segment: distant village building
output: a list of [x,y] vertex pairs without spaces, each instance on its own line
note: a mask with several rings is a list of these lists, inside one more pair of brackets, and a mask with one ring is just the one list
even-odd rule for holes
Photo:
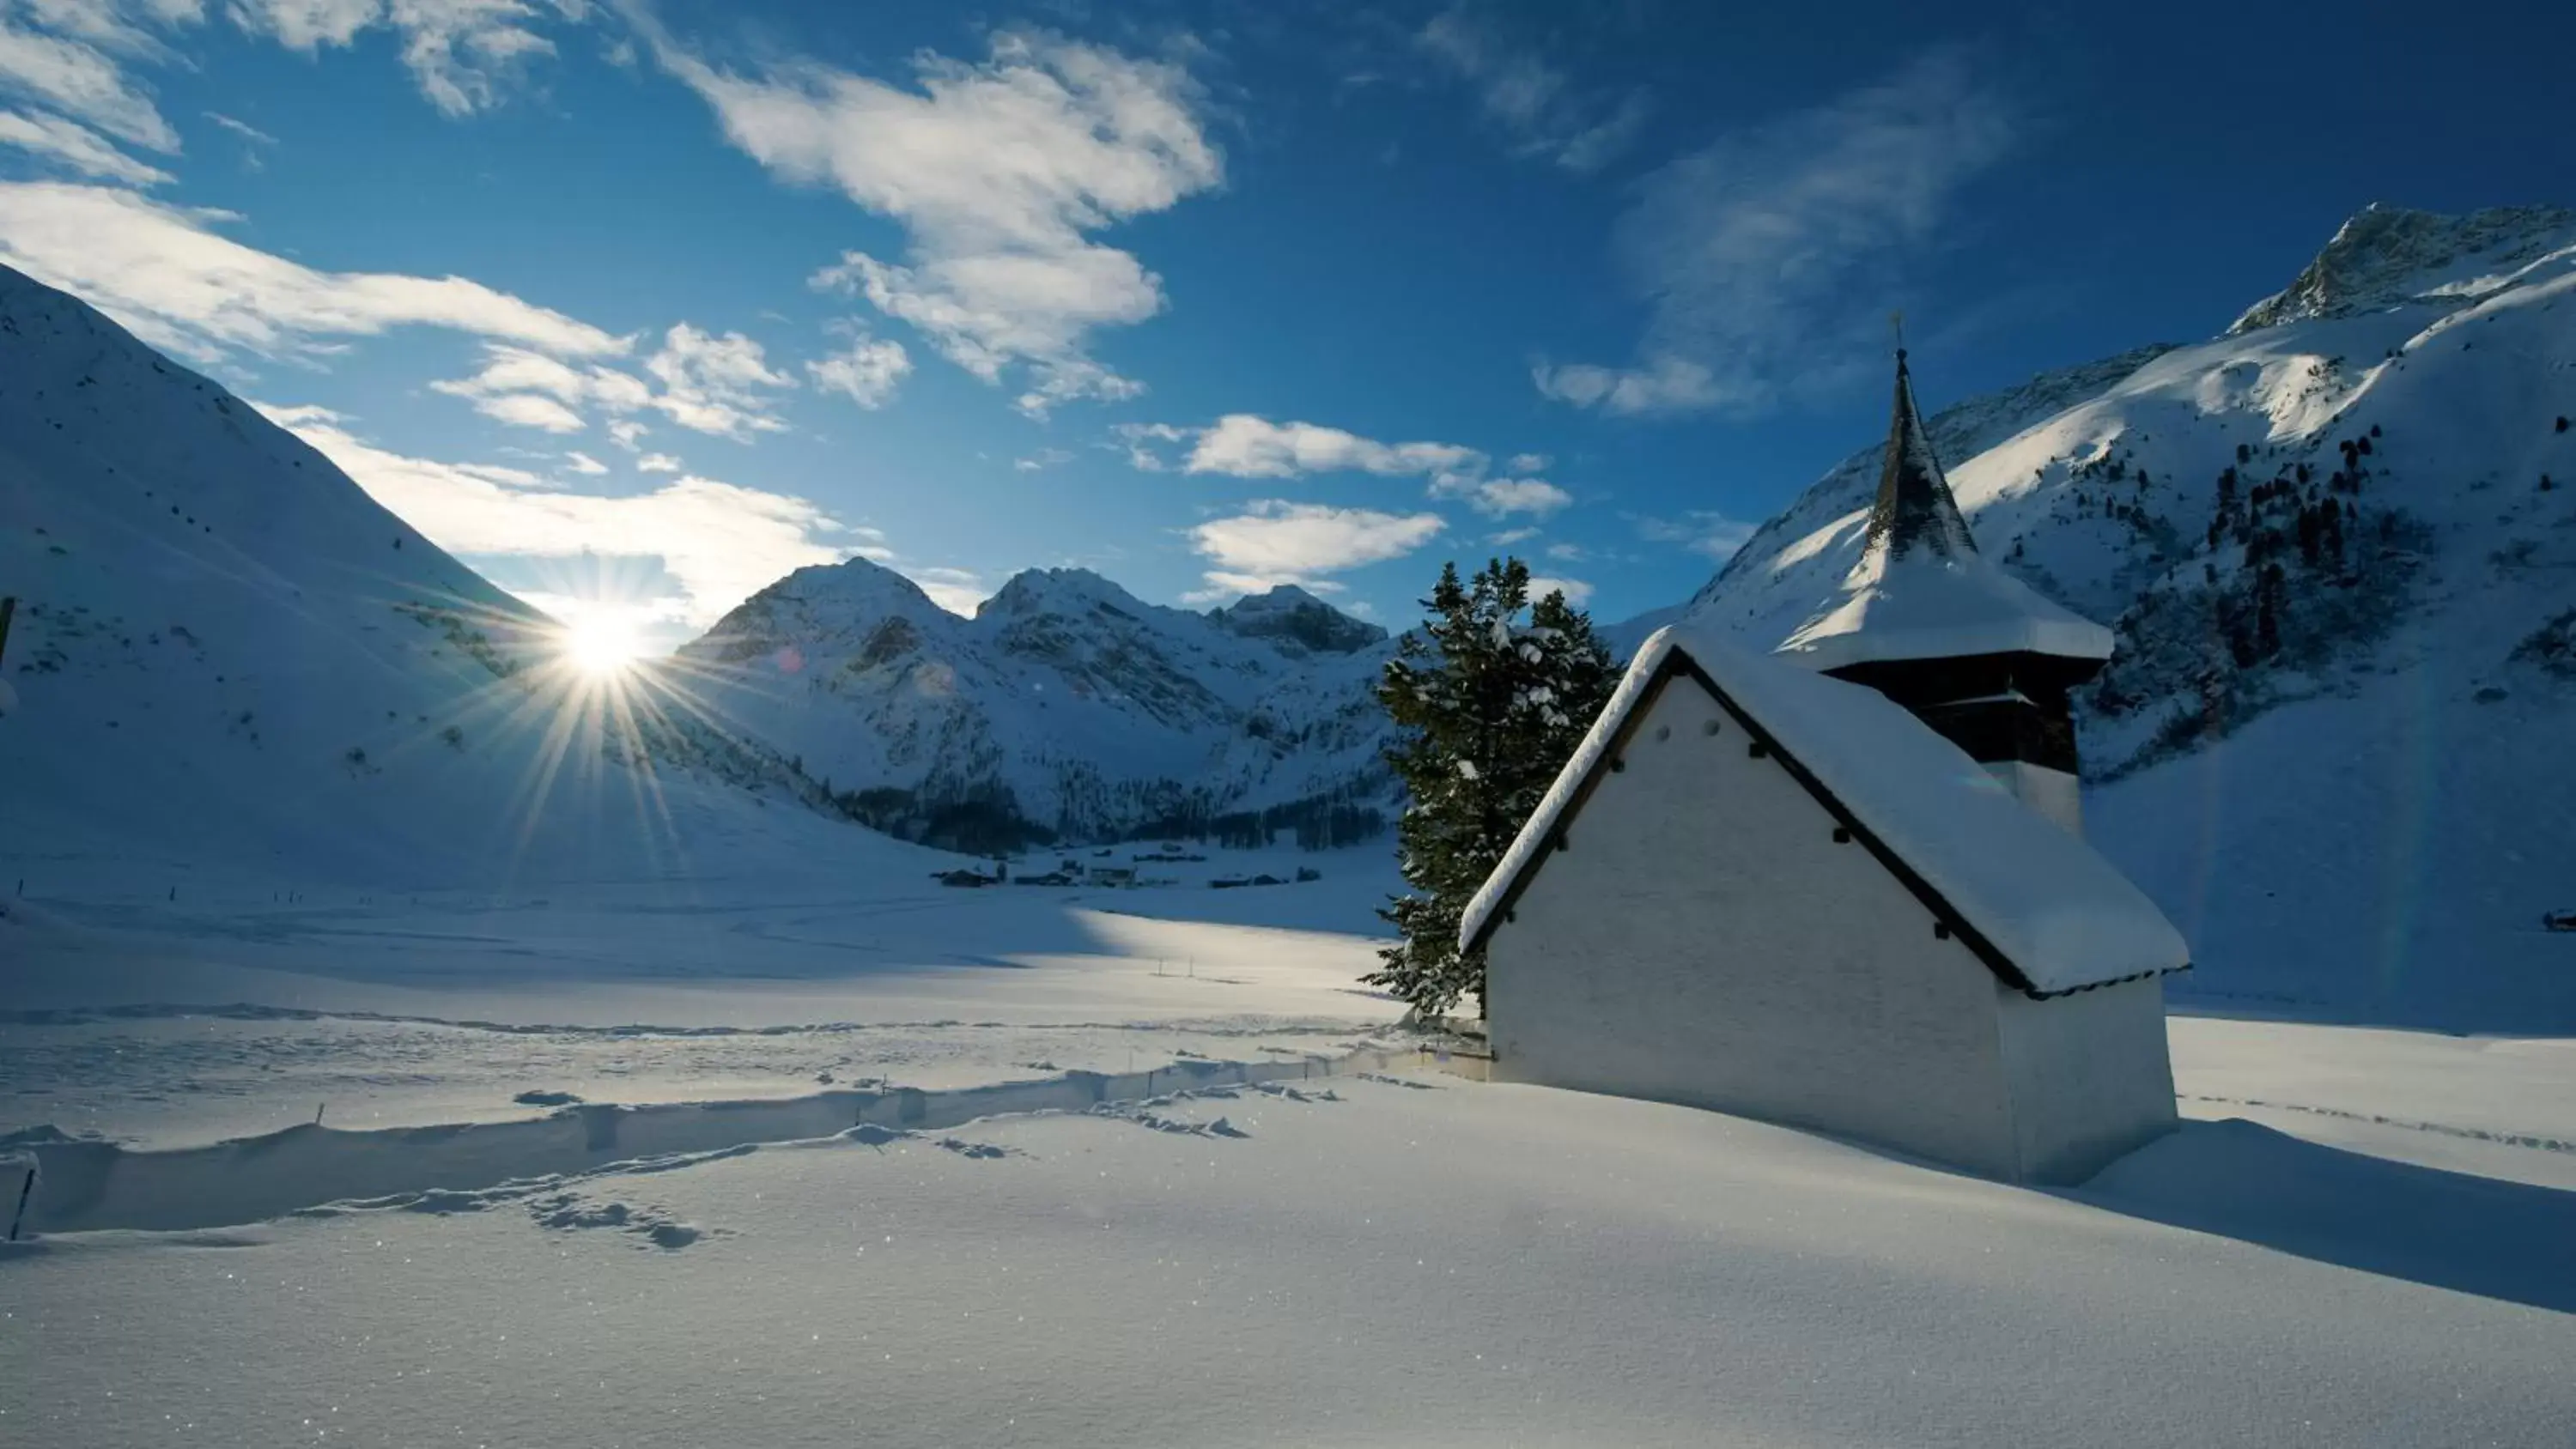
[[1687,622],[1652,636],[1573,758],[1464,915],[1460,946],[1486,955],[1485,1011],[1494,1077],[1711,1107],[1845,1136],[2012,1181],[2072,1182],[2173,1126],[2176,1117],[2160,977],[2189,965],[2185,942],[2151,902],[2079,837],[2069,688],[2109,654],[2109,634],[2031,593],[1978,557],[1922,434],[1900,359],[1896,415],[1866,558],[1829,604],[1778,654],[1762,654]]
[[1781,645],[1782,652],[1815,669],[1877,690],[1911,711],[1978,762],[2030,806],[2074,832],[2081,833],[2080,776],[2070,692],[2096,674],[2113,651],[2111,631],[2040,596],[1979,553],[1925,432],[1914,400],[1905,353],[1899,349],[1890,433],[1863,556],[1832,596]]

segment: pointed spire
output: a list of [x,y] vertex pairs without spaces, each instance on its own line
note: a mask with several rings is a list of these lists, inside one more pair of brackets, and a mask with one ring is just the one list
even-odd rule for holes
[[1869,550],[1883,551],[1892,562],[1919,548],[1941,557],[1975,554],[1974,540],[1961,516],[1920,419],[1911,388],[1906,351],[1900,346],[1896,352],[1897,365],[1892,418],[1880,483],[1869,526]]

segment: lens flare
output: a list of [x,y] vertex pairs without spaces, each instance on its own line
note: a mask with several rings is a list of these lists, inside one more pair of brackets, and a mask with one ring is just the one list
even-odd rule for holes
[[567,626],[562,643],[566,659],[579,671],[589,676],[613,676],[633,669],[643,649],[632,620],[614,612],[596,611],[575,619]]

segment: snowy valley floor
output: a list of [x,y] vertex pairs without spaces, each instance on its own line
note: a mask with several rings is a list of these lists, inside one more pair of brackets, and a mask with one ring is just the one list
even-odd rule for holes
[[[956,891],[777,880],[679,900],[667,887],[556,887],[519,896],[276,900],[257,883],[192,880],[180,898],[40,893],[0,927],[0,1129],[59,1144],[38,1207],[80,1228],[0,1250],[0,1441],[79,1448],[150,1443],[606,1445],[998,1444],[2567,1445],[2576,1420],[2576,1043],[2174,1015],[2171,1026],[2186,1128],[2071,1192],[2029,1193],[1724,1115],[1406,1071],[1313,1078],[1313,1062],[1386,1041],[1394,1007],[1354,987],[1374,943],[1353,934],[1382,882],[1327,855],[1323,883],[1245,891]],[[1091,1071],[1099,1107],[1059,1111]]]

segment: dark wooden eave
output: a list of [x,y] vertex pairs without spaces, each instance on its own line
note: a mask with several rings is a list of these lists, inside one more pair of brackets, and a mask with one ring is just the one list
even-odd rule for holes
[[[1702,688],[1749,738],[1754,749],[1788,772],[1825,810],[1852,842],[1862,847],[1928,909],[1937,927],[1961,943],[2002,982],[2037,1001],[2171,973],[2153,970],[2058,991],[2042,991],[1993,941],[1977,929],[1947,898],[1872,830],[1778,739],[1755,720],[1682,649],[1670,650],[1652,679],[1556,817],[1554,848],[1532,851],[1467,945],[1470,952],[1481,952],[1497,928],[1510,920],[1518,901],[1550,859],[1567,845],[1568,831],[1604,777],[1617,770],[1629,743],[1673,679],[1686,677]],[[2190,970],[2188,962],[2173,971]]]

